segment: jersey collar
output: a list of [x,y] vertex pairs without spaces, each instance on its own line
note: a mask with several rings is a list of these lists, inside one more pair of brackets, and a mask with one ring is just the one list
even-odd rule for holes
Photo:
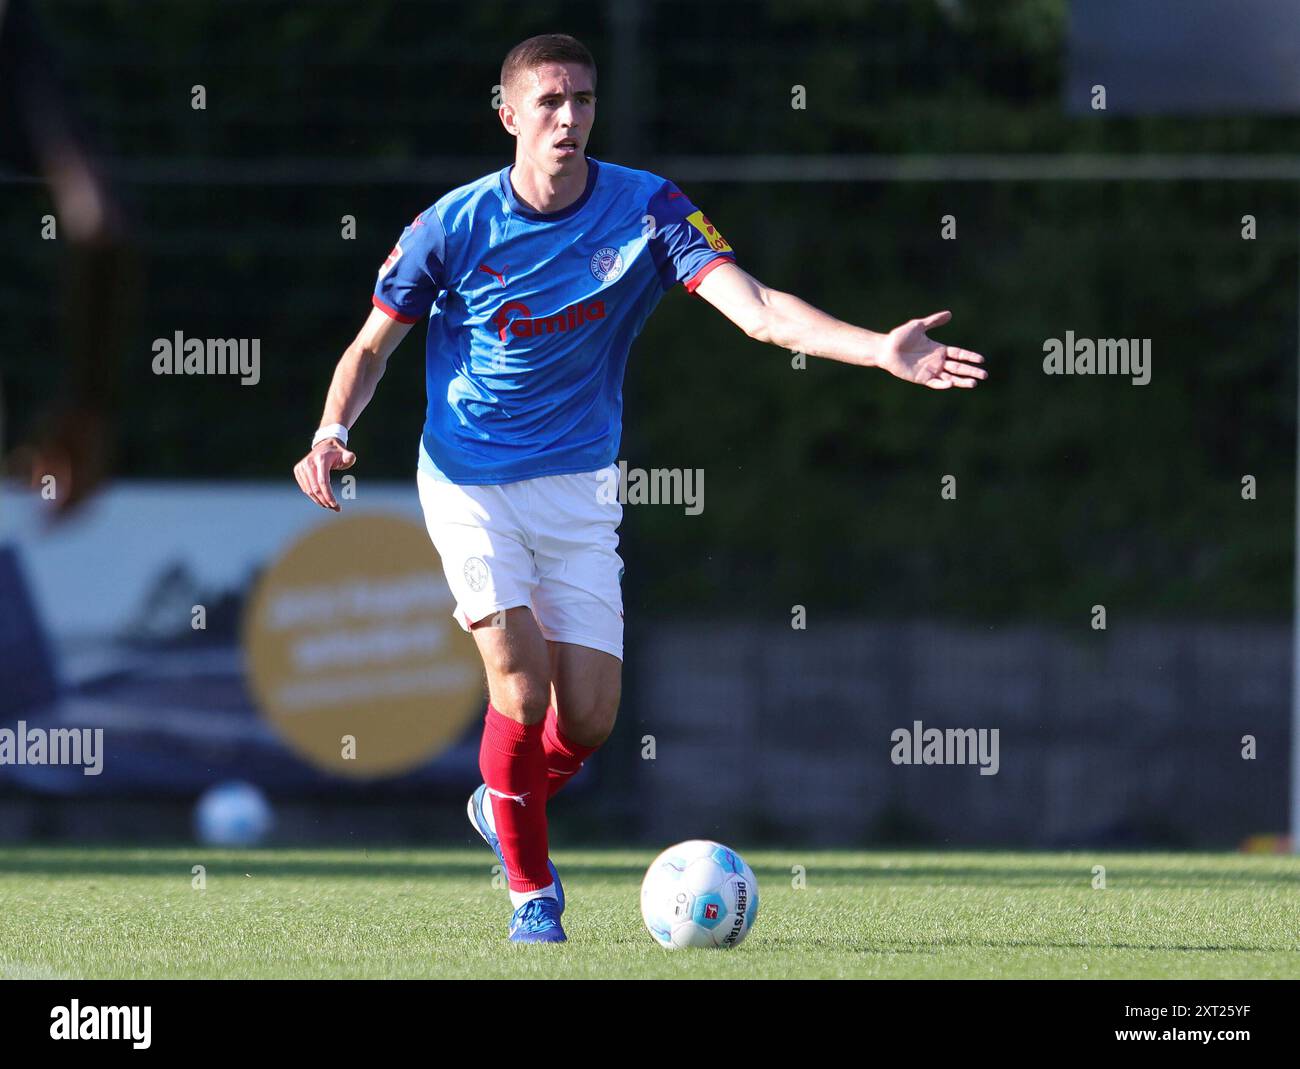
[[514,165],[510,164],[499,172],[499,182],[502,194],[511,211],[527,219],[546,222],[563,220],[577,213],[589,200],[596,184],[599,167],[598,161],[586,155],[588,166],[587,182],[584,191],[574,203],[559,211],[550,213],[537,212],[520,202],[514,191],[509,177]]

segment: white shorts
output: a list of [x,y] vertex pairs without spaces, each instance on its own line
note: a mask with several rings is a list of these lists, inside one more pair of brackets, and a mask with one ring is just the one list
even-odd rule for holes
[[421,470],[416,476],[428,532],[441,558],[447,580],[457,603],[454,614],[462,629],[501,610],[528,605],[547,641],[569,642],[603,651],[623,660],[622,559],[616,551],[623,506],[617,501],[618,467],[598,471],[542,477],[497,485],[461,485],[437,480]]

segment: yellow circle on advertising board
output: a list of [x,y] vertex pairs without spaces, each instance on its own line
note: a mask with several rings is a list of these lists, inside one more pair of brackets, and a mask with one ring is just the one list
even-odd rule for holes
[[365,778],[400,775],[427,762],[457,739],[484,707],[482,676],[475,649],[452,619],[453,603],[424,527],[401,516],[370,513],[330,520],[299,539],[261,576],[244,619],[243,638],[251,688],[258,707],[288,747],[314,766],[342,776]]

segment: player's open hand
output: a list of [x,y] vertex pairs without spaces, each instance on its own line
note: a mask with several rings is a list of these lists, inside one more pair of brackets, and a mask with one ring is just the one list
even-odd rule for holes
[[348,469],[356,463],[356,456],[336,439],[330,438],[319,442],[294,468],[294,475],[299,486],[305,494],[322,507],[338,512],[340,507],[333,494],[330,483],[330,471]]
[[925,332],[947,323],[951,318],[950,311],[942,311],[921,319],[913,319],[891,331],[887,336],[883,354],[877,365],[899,378],[935,389],[972,388],[989,375],[982,366],[984,359],[980,354],[960,348],[941,344],[930,339]]

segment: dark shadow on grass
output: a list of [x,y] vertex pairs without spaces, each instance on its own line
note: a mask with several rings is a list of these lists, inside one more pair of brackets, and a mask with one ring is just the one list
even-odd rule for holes
[[[206,848],[200,845],[157,848],[122,846],[123,855],[111,854],[112,847],[95,846],[82,853],[71,847],[34,847],[42,856],[34,856],[22,847],[0,848],[0,874],[64,876],[172,876],[203,863],[211,874],[238,871],[264,876],[404,879],[480,877],[496,863],[486,848],[462,847],[410,849],[427,857],[393,858],[391,846],[378,847],[373,857],[354,847],[345,858],[285,858],[278,849],[239,851]],[[1088,889],[1092,878],[1091,865],[1037,867],[1030,860],[1025,868],[924,865],[910,866],[858,864],[847,866],[808,864],[805,877],[813,887],[819,879],[864,883],[885,887],[963,885],[1018,888]],[[1180,870],[1143,865],[1140,855],[1128,855],[1108,865],[1108,881],[1112,889],[1195,888],[1226,885],[1300,887],[1300,861],[1288,872],[1221,871],[1199,868]],[[561,850],[556,855],[563,877],[628,880],[638,885],[654,850],[645,850],[645,862],[565,861]],[[792,875],[788,868],[760,865],[755,870],[761,886],[788,887]],[[142,857],[125,856],[125,851],[146,852]]]
[[432,861],[353,860],[337,861],[276,858],[273,853],[229,855],[196,847],[191,851],[175,854],[172,860],[157,857],[133,858],[90,857],[86,858],[59,858],[47,857],[27,859],[0,856],[0,874],[101,877],[190,876],[190,866],[203,864],[209,876],[247,873],[255,877],[291,877],[398,879],[482,877],[490,872],[495,860],[487,853],[480,859],[469,858]]

